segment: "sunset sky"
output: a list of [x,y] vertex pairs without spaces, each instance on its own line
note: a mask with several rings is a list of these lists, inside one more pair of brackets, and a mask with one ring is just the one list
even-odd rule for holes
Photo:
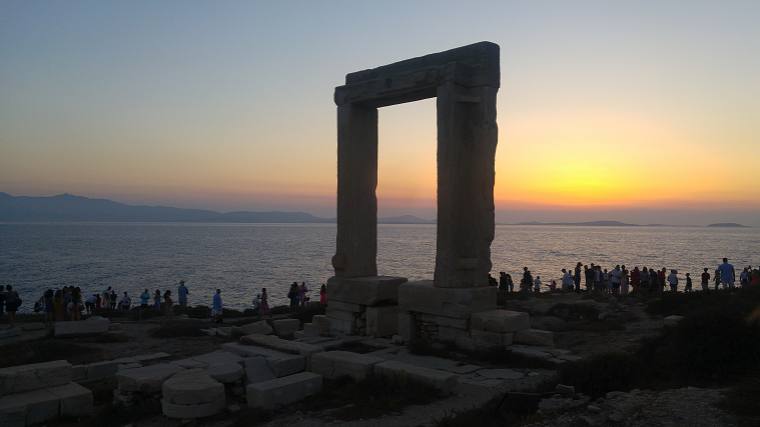
[[[0,190],[16,195],[49,195],[65,192],[126,202],[231,210],[299,210],[326,216],[334,215],[336,176],[336,108],[331,95],[347,73],[488,39],[501,46],[502,85],[498,97],[499,146],[497,152],[495,195],[498,221],[612,219],[642,223],[659,222],[687,224],[727,221],[760,224],[760,1],[413,1],[383,2],[341,1],[7,1],[0,2]],[[425,217],[435,216],[435,101],[425,101],[380,109],[380,215],[414,214]]]

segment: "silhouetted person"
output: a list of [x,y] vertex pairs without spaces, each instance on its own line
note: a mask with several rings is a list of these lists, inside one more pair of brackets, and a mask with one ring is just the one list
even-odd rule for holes
[[735,277],[735,273],[734,266],[728,262],[728,258],[723,258],[723,262],[718,268],[720,275],[720,280],[724,287],[725,288],[734,288]]
[[706,291],[705,292],[709,290],[709,282],[711,277],[708,268],[704,268],[704,270],[702,274],[701,275],[701,283],[702,291]]

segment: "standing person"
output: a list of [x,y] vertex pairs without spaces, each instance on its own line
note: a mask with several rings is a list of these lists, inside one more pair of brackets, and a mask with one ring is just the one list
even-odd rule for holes
[[141,309],[145,309],[149,307],[148,306],[150,299],[150,293],[147,288],[140,294]]
[[172,316],[173,314],[173,301],[171,297],[171,292],[170,290],[166,290],[163,296],[164,302],[164,311],[166,316]]
[[650,274],[647,267],[645,265],[642,269],[640,276],[640,289],[643,291],[648,293],[650,290]]
[[534,293],[540,293],[541,283],[540,276],[537,275],[534,281],[533,285],[533,289]]
[[735,273],[734,266],[728,262],[728,258],[723,258],[723,263],[717,268],[720,272],[720,279],[725,289],[726,288],[734,289]]
[[673,269],[672,269],[670,273],[667,277],[667,281],[670,287],[671,292],[675,293],[677,290],[678,283],[677,270]]
[[5,311],[6,303],[6,299],[7,295],[4,286],[0,285],[0,318],[1,320],[3,316]]
[[322,284],[320,290],[320,304],[323,305],[327,305],[327,288],[325,284]]
[[744,288],[749,284],[749,272],[748,268],[744,268],[741,274],[740,275],[740,285],[743,289]]
[[90,315],[94,313],[97,300],[97,295],[95,294],[90,294],[85,301],[85,310],[86,314]]
[[607,269],[604,269],[601,275],[601,286],[602,290],[606,293],[610,293],[610,275]]
[[508,289],[506,278],[506,273],[502,270],[499,274],[499,280],[498,289],[501,291],[507,291]]
[[9,322],[10,328],[15,328],[15,318],[16,312],[20,305],[21,305],[22,301],[17,291],[14,290],[11,285],[6,285],[5,294],[5,299],[6,311],[8,315]]
[[593,290],[594,272],[593,264],[592,264],[590,269],[588,265],[584,265],[584,273],[586,288],[587,292]]
[[684,292],[691,292],[692,290],[692,280],[690,276],[690,273],[686,273],[685,275],[686,279],[686,283],[685,287]]
[[710,273],[708,272],[709,268],[704,268],[704,270],[702,274],[701,275],[701,283],[702,291],[708,291],[709,289]]
[[531,288],[533,280],[531,272],[529,271],[527,267],[524,267],[523,272],[523,277],[521,281],[520,290],[523,292],[529,292]]
[[54,312],[54,317],[55,321],[65,321],[65,309],[66,309],[62,290],[57,289],[54,294],[53,306]]
[[52,289],[48,289],[44,295],[45,323],[49,325],[53,323],[54,317],[54,307],[53,303],[54,297],[54,293]]
[[217,288],[212,300],[212,318],[214,322],[219,323],[223,323],[222,313],[223,315],[223,302],[221,296],[221,290]]
[[596,265],[594,271],[594,290],[598,291],[602,291],[601,284],[602,286],[602,273],[601,266]]
[[101,297],[101,302],[102,306],[104,309],[108,309],[110,305],[110,298],[111,290],[112,290],[111,286],[108,286],[107,289],[102,292]]
[[610,292],[616,295],[619,294],[622,278],[622,274],[620,265],[616,265],[614,269],[610,272],[609,277],[611,287]]
[[664,289],[666,282],[667,274],[667,270],[664,266],[658,273],[658,292],[662,292]]
[[580,292],[581,275],[582,263],[578,262],[575,268],[573,277],[574,281],[575,292]]
[[303,307],[305,307],[309,299],[308,294],[307,296],[308,290],[308,289],[305,282],[302,282],[302,283],[298,291],[298,295],[300,304]]
[[621,267],[621,294],[626,296],[629,292],[629,272],[626,268],[624,264]]
[[630,276],[630,284],[631,282],[632,293],[637,294],[639,289],[640,283],[640,272],[638,268],[638,266],[635,266],[633,270],[631,271]]
[[115,310],[117,305],[117,301],[118,297],[115,291],[116,290],[112,290],[109,298],[110,304],[110,308],[111,310]]
[[179,282],[178,293],[178,297],[179,305],[184,309],[187,305],[187,296],[189,293],[189,291],[185,284],[185,283],[184,279]]
[[714,282],[714,286],[716,291],[720,288],[720,284],[721,278],[720,279],[721,273],[719,269],[716,269],[714,272],[714,278],[713,276]]
[[298,297],[299,291],[297,282],[293,282],[290,287],[287,296],[290,302],[290,306],[291,310],[297,308],[298,304]]
[[125,291],[119,303],[119,309],[122,311],[129,311],[131,307],[131,299],[128,295],[128,292]]
[[560,271],[563,273],[562,276],[562,291],[572,291],[573,289],[574,280],[572,274],[564,268]]
[[161,311],[161,293],[159,289],[156,289],[153,298],[154,309],[159,312]]
[[512,278],[510,274],[508,272],[506,275],[507,291],[511,293],[514,292],[514,283]]
[[262,288],[261,299],[261,303],[260,307],[259,312],[260,317],[262,317],[269,314],[268,296],[266,288]]

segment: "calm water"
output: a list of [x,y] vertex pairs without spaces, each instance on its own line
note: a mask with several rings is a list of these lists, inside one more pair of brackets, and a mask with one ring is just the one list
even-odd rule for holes
[[[291,281],[307,281],[316,297],[317,288],[332,274],[330,262],[334,249],[335,226],[331,224],[118,224],[69,223],[65,224],[0,224],[0,283],[12,285],[20,290],[27,311],[45,288],[66,285],[79,285],[87,293],[100,291],[111,285],[119,292],[128,291],[133,298],[143,289],[172,289],[176,296],[176,281],[185,279],[190,289],[189,303],[210,305],[213,290],[221,287],[226,307],[242,308],[249,306],[253,296],[263,286],[270,290],[270,303],[283,304]],[[681,273],[690,272],[697,277],[703,267],[715,267],[724,255],[737,267],[760,264],[760,228],[729,229],[649,227],[498,226],[492,248],[493,272],[506,271],[518,277],[523,266],[527,266],[545,282],[561,277],[560,268],[571,268],[578,261],[612,267],[618,263],[674,268]],[[378,266],[380,274],[405,276],[411,279],[430,279],[434,273],[435,225],[379,225]]]

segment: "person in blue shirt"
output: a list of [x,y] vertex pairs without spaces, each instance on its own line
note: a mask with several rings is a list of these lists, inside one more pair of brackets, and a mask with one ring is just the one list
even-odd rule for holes
[[720,275],[720,280],[724,287],[724,288],[733,288],[735,280],[735,271],[733,265],[729,263],[727,258],[723,258],[723,262],[718,268]]
[[187,296],[189,292],[188,288],[185,286],[185,282],[186,281],[182,280],[179,282],[178,293],[178,297],[179,305],[182,307],[186,307],[187,303]]
[[214,321],[218,323],[222,323],[223,302],[221,296],[221,290],[216,288],[216,292],[213,297],[212,306],[212,317]]

